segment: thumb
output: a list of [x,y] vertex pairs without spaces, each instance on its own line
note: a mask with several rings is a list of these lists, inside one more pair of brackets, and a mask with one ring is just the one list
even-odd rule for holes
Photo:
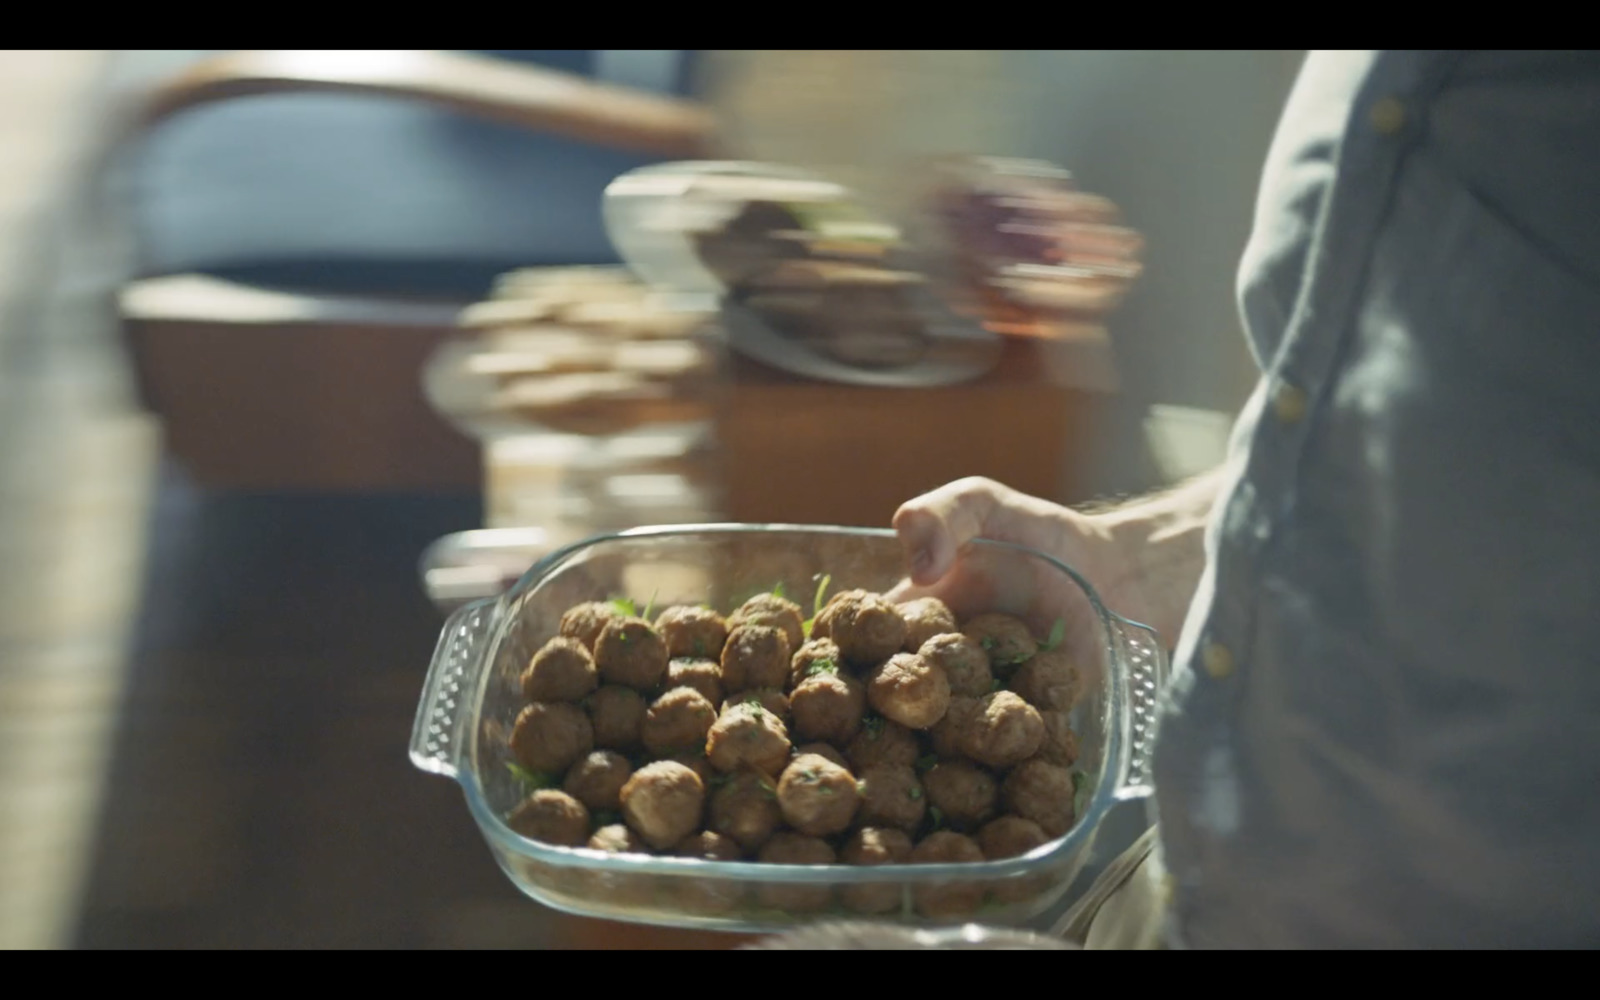
[[999,485],[984,479],[968,479],[954,482],[909,501],[896,512],[892,524],[906,552],[913,584],[928,586],[942,579],[952,568],[958,551],[963,545],[982,534],[986,523],[999,501]]

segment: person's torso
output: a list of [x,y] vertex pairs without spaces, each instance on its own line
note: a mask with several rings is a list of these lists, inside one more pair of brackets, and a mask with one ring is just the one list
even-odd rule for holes
[[1165,858],[1175,878],[1175,930],[1185,946],[1522,946],[1600,944],[1600,845],[1591,846],[1600,821],[1600,633],[1600,65],[1596,53],[1390,53],[1313,54],[1295,90],[1264,173],[1255,231],[1241,267],[1240,295],[1251,343],[1265,375],[1236,429],[1232,483],[1212,527],[1210,563],[1181,642],[1155,763]]

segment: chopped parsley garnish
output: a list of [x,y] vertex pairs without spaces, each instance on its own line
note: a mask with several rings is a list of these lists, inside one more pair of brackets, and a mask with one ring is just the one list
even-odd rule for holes
[[1045,642],[1041,645],[1041,649],[1048,651],[1056,648],[1064,641],[1066,625],[1065,620],[1058,618],[1055,622],[1049,635]]
[[651,593],[652,594],[641,617],[646,620],[650,620],[654,605],[659,593],[659,588]]
[[920,800],[923,796],[923,789],[919,786],[913,786],[908,791],[908,796],[913,800]]
[[882,734],[885,722],[883,718],[879,716],[874,715],[863,718],[862,727],[870,739],[876,740]]
[[513,762],[508,762],[506,766],[515,779],[530,792],[549,788],[554,786],[554,779],[548,775],[530,771]]
[[920,758],[915,762],[915,768],[918,773],[925,774],[939,763],[938,757],[934,753]]
[[837,663],[831,658],[820,658],[811,663],[806,670],[806,677],[816,676],[820,674],[837,674],[839,669]]
[[945,818],[941,810],[935,806],[929,806],[929,816],[931,820],[933,829],[936,830],[943,827]]
[[630,599],[623,597],[613,597],[609,602],[612,607],[623,615],[629,617],[635,617],[637,614],[637,608],[635,603]]

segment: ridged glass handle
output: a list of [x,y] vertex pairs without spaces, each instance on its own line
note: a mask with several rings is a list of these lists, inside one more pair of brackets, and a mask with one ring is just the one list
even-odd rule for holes
[[447,619],[433,657],[414,724],[410,753],[413,764],[421,770],[454,778],[458,773],[465,742],[465,718],[471,714],[470,700],[487,661],[486,647],[495,619],[496,600],[488,599],[463,606]]
[[1129,718],[1127,762],[1118,796],[1126,800],[1151,795],[1151,758],[1154,747],[1158,700],[1168,678],[1168,660],[1158,636],[1153,629],[1130,622],[1122,622],[1118,629],[1127,668]]

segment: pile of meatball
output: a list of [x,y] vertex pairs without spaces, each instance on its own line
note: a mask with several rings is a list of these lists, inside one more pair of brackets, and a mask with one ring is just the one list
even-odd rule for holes
[[[1020,856],[1067,833],[1074,823],[1076,741],[1068,719],[1080,691],[1080,674],[1065,654],[1039,641],[1024,622],[1004,614],[981,614],[960,624],[945,604],[929,597],[895,605],[882,595],[856,590],[837,594],[806,623],[799,606],[775,593],[752,597],[727,618],[706,607],[670,607],[651,622],[610,603],[583,603],[564,614],[557,635],[533,655],[520,679],[526,700],[508,742],[517,767],[540,785],[507,816],[511,829],[538,842],[613,852],[804,865],[880,865],[979,862]],[[855,912],[884,913],[899,906],[900,890],[890,883],[862,883],[844,888],[845,904]],[[960,912],[979,904],[985,889],[952,885],[919,898],[919,908],[928,915]],[[829,889],[772,885],[766,903],[794,911],[826,906]]]

